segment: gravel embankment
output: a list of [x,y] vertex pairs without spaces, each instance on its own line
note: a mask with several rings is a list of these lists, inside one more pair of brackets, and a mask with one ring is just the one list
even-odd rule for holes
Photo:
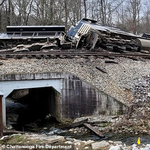
[[[114,59],[113,61],[117,62],[119,64],[109,63],[105,63],[105,61],[110,59],[103,59],[90,57],[89,59],[78,58],[68,59],[30,59],[26,58],[20,59],[15,59],[1,60],[0,62],[4,63],[0,67],[0,74],[23,74],[34,73],[57,72],[62,72],[71,73],[77,76],[83,80],[89,83],[100,90],[117,99],[122,102],[127,104],[135,99],[133,94],[135,89],[135,87],[137,84],[137,80],[143,79],[143,77],[148,76],[150,73],[150,60],[146,59],[141,60],[139,61],[135,61],[131,59],[120,57]],[[107,73],[103,72],[95,68],[97,67],[101,69]]]

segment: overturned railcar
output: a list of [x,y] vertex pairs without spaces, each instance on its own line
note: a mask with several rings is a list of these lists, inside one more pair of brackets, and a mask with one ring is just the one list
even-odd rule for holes
[[8,26],[6,27],[8,38],[15,39],[27,38],[38,39],[42,39],[47,37],[54,38],[61,36],[61,33],[64,32],[65,32],[65,26]]
[[61,26],[7,26],[6,29],[6,33],[0,35],[0,45],[5,47],[7,43],[14,43],[18,44],[21,43],[34,42],[39,41],[37,42],[43,41],[47,41],[47,39],[54,40],[61,37],[63,32],[65,32],[65,26],[59,25]]
[[140,51],[140,46],[136,39],[137,39],[137,36],[133,34],[123,31],[117,28],[105,26],[98,25],[96,21],[88,19],[82,19],[75,27],[71,27],[69,31],[66,36],[66,41],[71,42],[72,42],[72,46],[78,48],[85,47],[85,48],[90,50],[92,49],[101,47],[102,48],[113,51],[122,52],[126,50],[133,51]]

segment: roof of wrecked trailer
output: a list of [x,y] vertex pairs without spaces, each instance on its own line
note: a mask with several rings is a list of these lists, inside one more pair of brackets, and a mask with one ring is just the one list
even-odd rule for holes
[[91,26],[91,28],[98,30],[112,33],[125,35],[128,36],[137,37],[137,36],[131,33],[127,32],[124,31],[116,27],[103,26],[95,23],[98,22],[93,20],[87,19],[83,19],[79,22],[81,23],[85,23]]

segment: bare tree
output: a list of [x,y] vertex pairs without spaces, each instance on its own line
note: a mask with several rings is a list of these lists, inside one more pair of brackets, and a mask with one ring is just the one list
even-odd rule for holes
[[[96,20],[100,23],[104,25],[116,25],[131,32],[136,33],[144,31],[150,32],[149,30],[150,20],[150,11],[147,3],[146,2],[147,8],[141,13],[143,5],[143,0],[78,0],[74,1],[70,0],[0,0],[0,31],[4,31],[4,30],[7,25],[46,25],[59,24],[57,25],[64,24],[68,28],[73,25],[82,18],[90,18]],[[144,27],[142,28],[139,27]]]
[[5,1],[6,0],[2,0],[2,2],[0,4],[0,32],[2,29],[2,8],[1,7]]
[[141,0],[129,0],[129,2],[128,9],[127,9],[129,13],[131,16],[130,20],[131,19],[133,29],[132,29],[134,34],[137,33],[139,25],[140,17],[141,2]]
[[105,25],[106,23],[106,3],[105,2],[107,1],[103,0],[100,0],[100,15],[102,24]]
[[27,25],[30,23],[28,23],[30,16],[31,11],[32,9],[32,5],[34,0],[20,0],[22,1],[18,0],[13,0],[13,4],[15,8],[14,7],[16,14],[17,18],[16,19],[16,24],[19,25]]
[[0,7],[0,30],[6,31],[5,30],[6,26],[9,25],[13,25],[14,23],[15,14],[14,11],[14,7],[12,3],[12,0],[6,0],[1,3],[2,5]]
[[144,14],[141,19],[141,28],[140,28],[142,33],[150,33],[150,4],[149,3],[145,3],[145,5],[143,7],[143,14]]
[[65,8],[65,27],[67,27],[68,21],[68,13],[69,15],[68,9],[68,5],[67,0],[64,0]]
[[49,17],[50,15],[50,20],[51,20],[50,24],[54,24],[54,14],[55,16],[54,9],[55,6],[54,5],[55,0],[50,0],[50,13]]

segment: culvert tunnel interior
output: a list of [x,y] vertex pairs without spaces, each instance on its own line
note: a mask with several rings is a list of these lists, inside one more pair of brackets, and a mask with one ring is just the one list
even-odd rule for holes
[[33,124],[40,125],[44,123],[49,120],[50,121],[57,122],[55,118],[55,114],[57,114],[57,104],[58,100],[57,99],[57,95],[59,94],[54,88],[50,87],[45,87],[41,88],[37,88],[25,89],[15,90],[9,94],[9,95],[6,100],[6,110],[7,126],[11,126],[10,125],[14,128],[18,130],[25,130],[27,129],[29,124]]

